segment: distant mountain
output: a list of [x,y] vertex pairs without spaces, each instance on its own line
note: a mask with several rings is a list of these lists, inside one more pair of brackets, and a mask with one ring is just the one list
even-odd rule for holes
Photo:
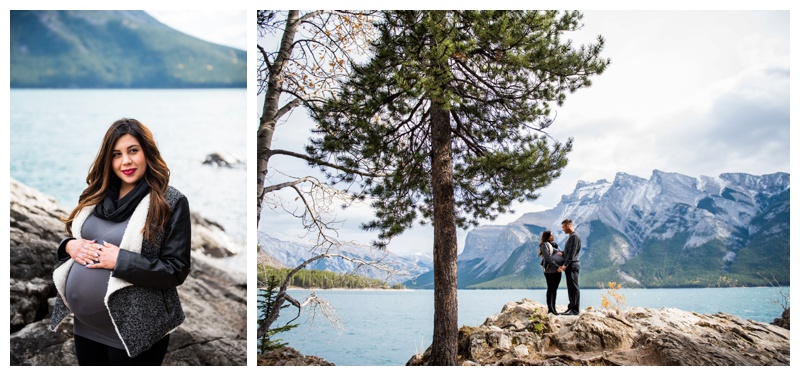
[[264,265],[268,267],[276,268],[280,269],[288,267],[279,262],[271,256],[264,252],[259,252],[257,259],[258,265]]
[[12,88],[246,88],[246,51],[211,43],[186,35],[161,23],[143,11],[10,11],[10,82]]
[[[562,249],[567,236],[561,232],[560,222],[565,218],[572,219],[582,240],[581,261],[581,285],[588,287],[599,287],[612,280],[631,287],[690,287],[763,285],[774,278],[781,284],[789,285],[789,174],[781,173],[759,176],[737,173],[723,174],[716,178],[703,176],[697,178],[655,170],[649,180],[619,172],[613,182],[602,180],[592,183],[580,181],[571,195],[565,195],[554,209],[526,214],[506,226],[482,226],[469,232],[458,262],[459,288],[529,288],[546,286],[536,252],[541,231],[551,229]],[[406,283],[410,288],[432,288],[432,271],[418,277],[414,283]]]
[[[386,281],[391,284],[404,282],[432,270],[432,257],[423,253],[405,257],[388,252],[379,251],[367,245],[344,243],[339,247],[328,252],[343,255],[350,258],[372,261],[380,261],[383,267],[389,267],[392,272],[385,271],[365,266],[337,257],[326,258],[316,261],[309,265],[307,269],[334,271],[340,273],[353,273],[357,267],[357,274]],[[289,238],[278,234],[270,234],[258,232],[258,242],[262,251],[267,257],[277,263],[293,268],[299,265],[304,261],[320,253],[321,251],[314,249],[314,242]]]

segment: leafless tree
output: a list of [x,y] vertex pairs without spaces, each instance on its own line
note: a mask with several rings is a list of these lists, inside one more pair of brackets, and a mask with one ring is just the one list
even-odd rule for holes
[[337,80],[346,75],[355,59],[368,53],[367,48],[372,31],[371,22],[372,12],[330,11],[317,10],[303,13],[295,10],[287,11],[259,10],[258,15],[258,31],[262,40],[280,40],[277,48],[271,49],[258,42],[259,58],[258,74],[259,94],[265,94],[257,137],[257,221],[260,226],[262,205],[268,193],[287,186],[265,186],[271,156],[280,155],[301,159],[314,164],[349,171],[355,171],[345,166],[339,166],[313,159],[304,153],[272,148],[272,140],[277,126],[295,109],[309,103],[321,100],[335,91],[337,87]]
[[287,293],[289,283],[295,274],[309,265],[320,260],[330,258],[340,258],[356,265],[354,273],[363,268],[377,269],[389,275],[398,274],[397,268],[381,259],[369,260],[365,258],[357,258],[339,253],[335,253],[330,250],[325,250],[306,260],[296,267],[289,271],[279,287],[270,316],[257,328],[257,338],[263,338],[265,333],[276,321],[280,314],[280,308],[287,302],[297,308],[297,315],[288,322],[290,323],[299,317],[303,309],[309,309],[312,322],[319,316],[325,318],[339,333],[343,329],[343,325],[328,302],[312,292],[302,303]]
[[[257,142],[257,221],[259,227],[264,206],[285,211],[295,216],[306,231],[306,236],[314,237],[316,241],[311,251],[314,255],[291,270],[281,283],[270,315],[258,328],[258,338],[262,338],[279,316],[281,307],[288,303],[297,308],[297,318],[303,309],[309,309],[311,317],[325,317],[338,331],[342,324],[335,315],[335,310],[324,300],[313,293],[302,302],[287,293],[289,282],[298,271],[322,259],[337,257],[355,264],[354,274],[370,269],[382,271],[387,278],[409,272],[399,270],[380,255],[362,259],[351,257],[338,252],[346,243],[339,242],[337,229],[340,224],[332,213],[338,205],[354,201],[354,196],[322,182],[314,176],[299,177],[281,173],[268,174],[272,156],[282,156],[303,160],[313,165],[359,173],[365,177],[371,174],[311,158],[302,152],[273,148],[272,142],[276,128],[284,124],[294,110],[330,96],[337,88],[337,81],[348,74],[352,62],[368,53],[367,48],[373,31],[371,23],[372,12],[334,11],[284,11],[258,10],[259,51],[258,79],[259,95],[264,94],[264,101],[261,111]],[[288,190],[294,199],[287,199],[277,192]],[[266,43],[278,40],[277,48],[271,48]]]
[[785,286],[781,285],[777,278],[772,274],[770,279],[760,273],[757,274],[768,283],[772,287],[776,288],[776,292],[777,296],[773,295],[771,299],[772,304],[781,307],[785,311],[790,309],[790,301],[789,292]]

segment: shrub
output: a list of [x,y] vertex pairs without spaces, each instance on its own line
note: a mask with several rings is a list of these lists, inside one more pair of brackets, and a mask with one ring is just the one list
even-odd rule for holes
[[623,306],[625,305],[626,301],[626,297],[619,291],[622,286],[620,283],[615,282],[611,281],[613,282],[608,282],[608,288],[606,289],[606,293],[601,293],[601,302],[602,306],[606,309],[615,311],[618,314],[624,310]]

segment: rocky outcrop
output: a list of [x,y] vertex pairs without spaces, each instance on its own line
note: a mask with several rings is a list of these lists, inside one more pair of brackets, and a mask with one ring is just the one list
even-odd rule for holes
[[788,330],[790,330],[790,309],[785,309],[780,318],[776,318],[773,322],[772,324],[775,325],[779,326]]
[[192,224],[192,249],[198,252],[217,258],[229,257],[240,253],[244,247],[226,234],[224,228],[219,224],[207,219],[196,213],[192,212],[190,216]]
[[[537,302],[525,300],[505,304],[501,313],[490,317],[479,327],[462,326],[459,330],[458,362],[462,365],[654,365],[723,366],[790,365],[789,331],[779,327],[722,313],[706,315],[669,308],[656,309],[633,307],[619,313],[612,311],[586,311],[577,316],[559,316],[547,315],[547,306]],[[416,354],[406,365],[428,365],[430,357],[430,348],[423,354]]]
[[69,214],[59,207],[55,200],[11,179],[10,202],[10,238],[9,255],[10,277],[10,325],[12,334],[19,331],[29,324],[42,319],[48,314],[47,298],[54,295],[52,273],[55,260],[55,250],[65,231],[64,224],[58,219]]
[[290,347],[285,347],[280,349],[269,351],[259,356],[257,364],[260,366],[333,366],[336,365],[321,358],[314,356],[304,356],[295,349]]
[[[52,272],[56,263],[55,251],[66,230],[59,218],[68,215],[52,198],[11,179],[10,212],[10,348],[11,352],[10,365],[76,365],[77,361],[74,354],[71,318],[54,333],[46,329],[56,292],[52,280]],[[185,321],[171,336],[169,349],[163,365],[246,365],[246,331],[247,325],[246,276],[244,272],[227,266],[226,259],[213,257],[234,254],[244,247],[220,233],[221,227],[193,213],[192,218],[192,271],[183,285],[178,288],[186,317]],[[195,239],[195,234],[215,234],[215,237]]]

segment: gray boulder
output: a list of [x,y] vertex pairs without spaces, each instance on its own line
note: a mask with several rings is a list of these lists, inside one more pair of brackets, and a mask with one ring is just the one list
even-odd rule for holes
[[243,166],[244,164],[241,160],[230,153],[223,151],[217,151],[219,152],[214,152],[206,156],[206,158],[203,162],[203,164],[207,164],[219,167],[231,167]]
[[[46,329],[56,292],[52,280],[52,272],[56,263],[55,250],[65,233],[65,228],[59,218],[68,215],[53,199],[12,179],[10,201],[11,214],[10,227],[10,314],[11,318],[10,365],[76,365],[70,317],[55,333]],[[246,276],[243,270],[229,267],[224,256],[237,254],[244,247],[226,236],[221,227],[193,213],[192,218],[192,271],[183,285],[178,288],[186,317],[184,322],[171,336],[169,349],[163,365],[246,365],[246,317]],[[195,234],[217,234],[199,239],[195,239]]]
[[224,229],[221,225],[202,216],[192,211],[190,216],[192,224],[192,237],[191,246],[193,250],[217,258],[222,258],[236,255],[240,253],[243,248],[238,242],[228,236]]
[[781,316],[781,317],[774,319],[773,323],[771,324],[778,326],[779,326],[788,330],[790,330],[790,309],[786,308],[788,309],[785,309]]

